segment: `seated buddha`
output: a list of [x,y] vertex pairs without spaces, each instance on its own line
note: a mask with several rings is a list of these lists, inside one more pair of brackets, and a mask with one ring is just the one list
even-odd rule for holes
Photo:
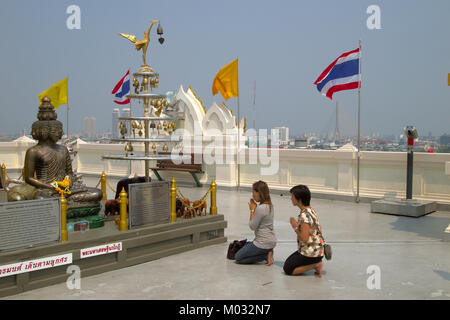
[[77,207],[98,206],[103,194],[100,189],[87,187],[82,183],[81,178],[74,175],[72,168],[70,155],[68,149],[64,146],[56,143],[61,139],[63,132],[63,127],[61,122],[56,120],[57,115],[52,106],[48,97],[44,97],[40,106],[36,121],[32,124],[32,137],[39,142],[27,150],[25,157],[23,176],[25,183],[10,189],[8,193],[8,200],[13,201],[59,197],[58,187],[54,182],[63,181],[67,175],[70,179],[70,194],[65,194],[69,208]]

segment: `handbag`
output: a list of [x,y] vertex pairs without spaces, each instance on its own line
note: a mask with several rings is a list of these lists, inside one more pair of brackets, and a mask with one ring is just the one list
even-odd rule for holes
[[326,259],[327,260],[331,260],[332,256],[332,250],[331,246],[327,244],[318,225],[317,224],[315,219],[313,215],[306,211],[312,219],[317,230],[320,236],[324,242],[324,255]]
[[247,241],[247,239],[243,239],[245,240],[235,240],[231,243],[229,245],[227,254],[227,258],[231,260],[235,260],[235,254],[242,248],[246,245]]

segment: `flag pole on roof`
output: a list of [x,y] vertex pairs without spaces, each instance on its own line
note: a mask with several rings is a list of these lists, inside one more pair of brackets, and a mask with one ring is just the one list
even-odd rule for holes
[[357,150],[357,195],[355,200],[358,204],[360,201],[359,193],[360,179],[360,103],[361,81],[361,48],[361,40],[359,40],[359,54],[358,81],[358,138],[357,143],[358,141]]
[[360,150],[360,102],[361,80],[361,40],[359,40],[359,45],[358,49],[343,53],[330,64],[320,75],[314,83],[321,94],[331,99],[332,99],[334,93],[339,91],[355,89],[358,89],[358,126],[357,149],[357,189],[355,202],[356,200],[357,204],[360,200],[359,196]]

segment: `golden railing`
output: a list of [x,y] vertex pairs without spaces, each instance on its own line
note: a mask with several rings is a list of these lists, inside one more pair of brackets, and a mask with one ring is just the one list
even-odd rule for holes
[[210,214],[213,215],[217,214],[216,197],[217,188],[216,184],[214,180],[212,180],[211,185],[204,196],[199,200],[197,200],[198,204],[194,205],[188,205],[186,200],[188,200],[181,192],[180,188],[176,184],[174,177],[172,177],[171,184],[170,192],[171,200],[171,222],[176,222],[176,199],[180,200],[187,209],[194,210],[204,206],[208,195],[211,195],[211,201]]

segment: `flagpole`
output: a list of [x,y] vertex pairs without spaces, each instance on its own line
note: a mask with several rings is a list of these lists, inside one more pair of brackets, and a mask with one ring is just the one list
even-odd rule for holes
[[[68,80],[67,83],[67,103],[66,114],[67,112],[66,117],[66,123],[67,121],[66,125],[67,129],[66,127],[67,133],[66,131],[67,137],[67,141],[69,141],[69,100],[68,95],[69,97],[68,91],[69,93],[68,87],[69,89]],[[69,76],[67,74],[67,80]]]
[[238,107],[238,117],[237,121],[238,133],[238,146],[237,159],[238,177],[238,190],[239,192],[240,184],[240,156],[239,158],[240,150],[240,105],[239,98],[240,100],[239,87],[239,70],[237,79],[238,89],[237,103]]
[[359,60],[358,81],[358,130],[357,151],[357,190],[356,203],[360,202],[359,192],[360,182],[360,102],[361,80],[361,58],[362,54],[361,49],[361,40],[359,40]]
[[[129,94],[131,93],[131,73],[129,73],[130,69],[131,70],[130,66],[128,71],[129,74],[129,78],[130,86],[128,95]],[[130,110],[129,117],[132,117],[132,110],[131,103],[131,99],[129,99],[129,106]],[[131,176],[132,174],[132,161],[129,161],[129,170]],[[130,131],[131,133],[132,123],[135,120],[131,120],[130,125]]]

